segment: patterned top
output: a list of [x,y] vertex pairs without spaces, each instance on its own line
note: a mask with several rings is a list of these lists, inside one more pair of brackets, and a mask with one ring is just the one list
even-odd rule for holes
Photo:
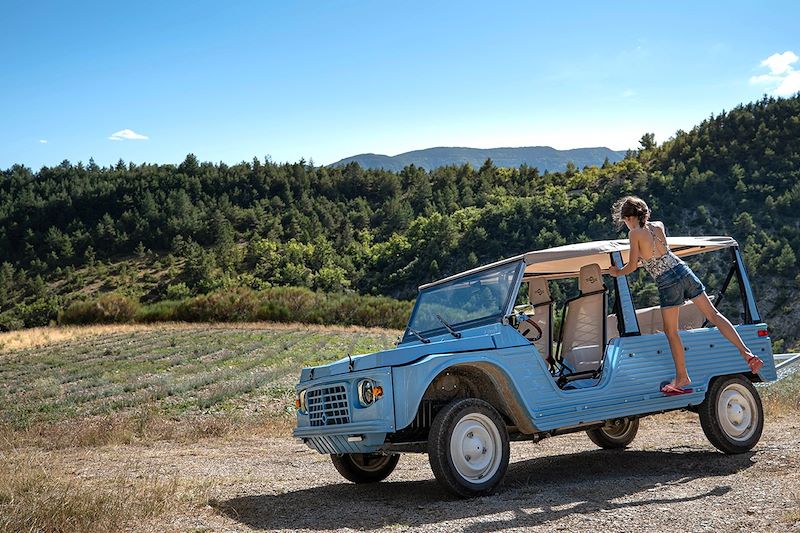
[[[674,254],[669,248],[667,242],[659,237],[657,233],[653,230],[653,225],[648,222],[646,226],[653,240],[653,251],[651,259],[640,259],[641,264],[655,279],[662,274],[671,268],[684,262]],[[656,256],[656,238],[662,244],[666,251],[662,256]]]

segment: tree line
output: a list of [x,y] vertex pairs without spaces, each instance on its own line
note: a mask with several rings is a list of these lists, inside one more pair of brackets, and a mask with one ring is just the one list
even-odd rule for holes
[[321,167],[305,161],[282,164],[259,158],[233,165],[201,162],[191,153],[179,164],[137,164],[120,161],[114,166],[65,162],[35,171],[19,164],[0,172],[0,311],[24,317],[55,298],[62,307],[81,284],[81,271],[100,268],[111,259],[129,256],[174,264],[174,279],[140,296],[144,302],[209,293],[224,287],[248,287],[258,291],[277,286],[297,286],[325,292],[351,292],[411,300],[418,285],[462,270],[525,251],[574,242],[619,237],[610,220],[611,203],[622,194],[639,194],[649,202],[656,218],[663,220],[674,234],[730,234],[739,240],[750,269],[764,274],[753,277],[758,289],[766,292],[779,285],[786,299],[798,294],[797,255],[800,245],[800,98],[764,98],[709,118],[658,146],[651,135],[642,136],[641,147],[619,163],[542,173],[532,167],[498,168],[489,159],[478,169],[466,164],[428,170],[410,165],[399,172],[366,170],[354,163],[339,167]]

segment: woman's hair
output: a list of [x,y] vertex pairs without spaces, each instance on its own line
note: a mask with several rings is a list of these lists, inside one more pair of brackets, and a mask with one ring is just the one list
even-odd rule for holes
[[635,216],[639,219],[640,228],[644,226],[650,216],[650,210],[647,205],[642,199],[635,196],[626,196],[616,201],[612,208],[612,217],[619,227],[624,226],[624,217]]

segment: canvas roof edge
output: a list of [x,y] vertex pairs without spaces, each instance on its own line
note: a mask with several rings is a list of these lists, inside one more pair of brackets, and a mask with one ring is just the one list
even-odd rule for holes
[[[618,251],[623,255],[623,261],[628,262],[629,240],[618,240],[592,241],[527,252],[472,269],[420,286],[419,291],[447,282],[516,261],[524,260],[526,264],[524,278],[542,276],[551,279],[570,277],[577,274],[581,266],[590,262],[583,260],[594,256],[604,272],[610,265],[610,253]],[[738,245],[736,240],[728,236],[712,236],[698,237],[684,236],[682,237],[668,237],[668,243],[673,252],[680,257],[684,257]]]

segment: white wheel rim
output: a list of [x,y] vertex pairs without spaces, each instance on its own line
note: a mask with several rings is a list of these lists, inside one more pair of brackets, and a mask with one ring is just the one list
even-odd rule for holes
[[756,430],[758,419],[758,412],[755,399],[750,391],[741,384],[733,383],[724,388],[719,396],[717,407],[717,413],[720,427],[729,438],[735,441],[746,441],[753,435]]
[[450,441],[450,452],[455,470],[462,478],[471,483],[481,483],[495,474],[500,467],[502,456],[502,442],[499,430],[490,418],[480,413],[470,413],[459,420],[452,433]]

